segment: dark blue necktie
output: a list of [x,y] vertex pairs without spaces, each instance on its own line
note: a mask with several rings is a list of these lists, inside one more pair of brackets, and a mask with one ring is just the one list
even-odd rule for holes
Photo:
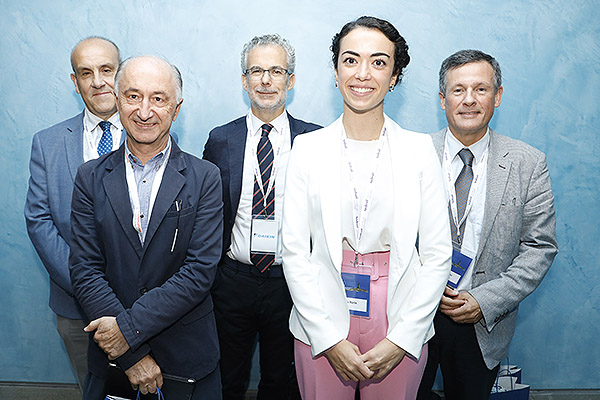
[[[257,148],[257,155],[263,190],[266,192],[269,186],[270,179],[276,179],[271,175],[274,159],[273,148],[268,136],[273,126],[269,124],[264,124],[261,128],[261,136]],[[258,216],[269,219],[274,219],[275,209],[275,197],[274,199],[275,188],[274,183],[272,189],[268,195],[265,203],[263,194],[255,176],[253,197],[252,214],[253,217]],[[268,269],[274,263],[274,255],[265,253],[251,252],[250,258],[252,263],[256,266],[261,273]]]
[[101,121],[99,124],[103,132],[102,136],[98,144],[98,148],[97,149],[99,157],[111,151],[112,151],[113,142],[112,141],[112,136],[110,128],[111,127],[111,123],[107,121]]

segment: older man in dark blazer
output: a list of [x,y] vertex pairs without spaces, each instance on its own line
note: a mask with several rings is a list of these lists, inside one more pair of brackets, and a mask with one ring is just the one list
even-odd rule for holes
[[[247,388],[253,351],[257,334],[259,339],[261,376],[259,387],[259,398],[280,400],[299,395],[293,365],[293,343],[288,324],[292,301],[282,272],[279,234],[281,227],[282,200],[288,156],[294,139],[298,135],[321,127],[293,118],[285,109],[287,93],[294,85],[295,52],[290,44],[277,35],[264,35],[254,38],[244,46],[242,53],[242,83],[250,98],[251,108],[247,115],[211,131],[204,152],[204,158],[216,164],[220,169],[223,182],[224,217],[223,253],[213,291],[222,358],[221,365],[224,398],[241,400]],[[257,243],[256,237],[270,237],[271,241]]]
[[434,321],[435,335],[429,343],[429,358],[418,396],[419,400],[429,399],[439,363],[442,372],[445,398],[449,400],[482,400],[488,398],[500,363],[507,355],[510,342],[514,334],[519,304],[539,285],[552,263],[557,251],[554,200],[544,153],[522,142],[499,134],[487,127],[495,108],[500,105],[502,93],[500,66],[493,57],[477,50],[462,50],[446,58],[440,70],[440,101],[448,122],[448,128],[431,136],[442,163],[448,194],[453,245],[454,249],[451,274]]
[[193,382],[193,399],[220,399],[219,351],[210,289],[221,252],[222,226],[221,184],[218,169],[213,165],[181,151],[169,134],[171,123],[177,118],[182,102],[181,94],[182,80],[176,67],[159,58],[146,56],[127,60],[121,65],[116,78],[117,104],[127,136],[126,142],[117,151],[81,166],[76,177],[72,205],[72,241],[70,261],[71,275],[76,295],[91,321],[85,331],[94,332],[89,351],[89,370],[84,396],[86,400],[104,399],[109,360],[115,360],[124,372],[132,385],[144,394],[156,392],[163,384],[163,373],[178,377],[174,379]]

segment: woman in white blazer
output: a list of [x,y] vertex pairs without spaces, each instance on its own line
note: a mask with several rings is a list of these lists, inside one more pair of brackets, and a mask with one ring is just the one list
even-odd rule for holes
[[284,200],[282,240],[283,244],[283,268],[294,304],[290,319],[290,328],[294,336],[297,374],[303,399],[353,399],[358,384],[362,399],[415,399],[426,360],[426,343],[433,334],[432,320],[449,275],[451,250],[447,205],[439,162],[429,136],[404,130],[383,113],[383,99],[401,79],[403,68],[409,63],[408,46],[390,22],[371,17],[362,17],[345,25],[333,39],[332,50],[336,82],[344,101],[344,114],[329,127],[296,137],[289,161]]

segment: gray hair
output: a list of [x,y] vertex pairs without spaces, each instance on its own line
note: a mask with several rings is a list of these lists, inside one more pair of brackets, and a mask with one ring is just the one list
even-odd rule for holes
[[112,45],[116,49],[118,57],[118,62],[120,65],[121,61],[121,56],[119,47],[111,40],[107,38],[100,36],[89,36],[79,41],[73,48],[71,52],[70,62],[74,73],[78,73],[75,70],[75,66],[73,60],[73,56],[76,49],[82,42],[93,39],[100,40],[104,41]]
[[495,94],[502,85],[502,79],[500,66],[496,59],[482,51],[469,49],[470,50],[461,50],[447,57],[442,63],[439,73],[439,91],[445,96],[446,92],[447,78],[447,74],[449,70],[462,66],[469,63],[483,61],[487,62],[492,66],[494,73],[494,92]]
[[296,61],[294,49],[287,40],[281,37],[277,34],[268,34],[260,36],[256,36],[244,45],[241,55],[241,62],[242,74],[247,70],[247,59],[248,53],[256,47],[272,45],[277,45],[283,48],[286,53],[287,59],[287,69],[290,74],[294,73]]
[[180,102],[182,98],[182,93],[183,83],[181,74],[179,69],[173,64],[169,62],[165,59],[161,57],[155,56],[141,56],[139,57],[130,57],[121,62],[116,73],[115,80],[115,91],[118,95],[118,89],[122,72],[130,61],[142,57],[150,57],[164,62],[170,67],[172,71],[173,77],[176,83],[176,103]]

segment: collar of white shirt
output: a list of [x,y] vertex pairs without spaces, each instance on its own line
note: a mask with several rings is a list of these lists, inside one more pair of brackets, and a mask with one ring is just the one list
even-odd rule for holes
[[489,126],[486,133],[480,140],[473,144],[469,146],[465,146],[453,135],[451,131],[447,128],[447,132],[445,136],[446,140],[446,147],[448,150],[448,155],[450,160],[454,160],[462,149],[466,147],[473,153],[475,159],[474,164],[480,163],[484,153],[488,146],[490,141]]
[[[103,119],[97,116],[91,112],[86,107],[84,110],[84,131],[92,135],[98,136],[98,142],[102,134],[102,129],[94,130]],[[108,120],[112,125],[120,131],[122,130],[122,127],[119,115],[118,113],[114,113]]]
[[[277,135],[283,134],[285,132],[285,128],[289,125],[288,121],[287,112],[285,111],[272,121],[270,123],[273,127],[270,134],[269,133],[269,138],[272,138],[274,133]],[[261,132],[261,126],[266,124],[253,114],[251,110],[249,112],[250,119],[249,117],[250,126],[248,126],[248,131],[250,135],[254,138],[256,135],[260,136]]]

